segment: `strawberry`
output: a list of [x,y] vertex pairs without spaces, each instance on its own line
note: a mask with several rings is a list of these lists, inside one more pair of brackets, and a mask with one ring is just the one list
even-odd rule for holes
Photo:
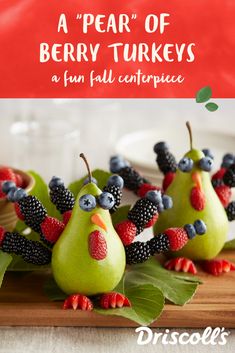
[[221,275],[223,273],[229,272],[235,270],[235,264],[226,260],[218,259],[214,259],[212,260],[204,261],[202,264],[203,269],[207,272],[215,276]]
[[63,231],[65,227],[64,223],[52,217],[46,216],[41,225],[41,230],[46,240],[52,243],[55,243],[58,239]]
[[145,228],[150,228],[151,227],[157,222],[159,214],[157,212],[153,217],[145,226]]
[[179,271],[184,272],[195,274],[197,273],[197,270],[192,260],[182,257],[177,257],[179,258],[172,259],[168,261],[164,264],[164,267],[169,270],[173,270],[179,272]]
[[130,307],[131,307],[131,304],[128,298],[124,295],[120,293],[114,292],[109,292],[111,293],[103,294],[100,299],[100,304],[103,309],[115,308]]
[[119,236],[122,242],[125,246],[128,245],[130,245],[133,241],[136,235],[137,231],[136,225],[132,222],[128,220],[126,221],[124,221],[116,225],[115,229]]
[[66,226],[68,222],[69,221],[72,214],[72,211],[67,211],[63,213],[63,222]]
[[230,201],[232,194],[231,188],[225,185],[221,185],[216,187],[215,186],[215,191],[221,202],[225,209],[227,207]]
[[168,228],[165,232],[164,230],[164,234],[166,234],[168,238],[170,246],[170,250],[173,251],[177,251],[181,249],[188,241],[188,237],[186,231],[182,228]]
[[99,231],[93,231],[89,236],[89,250],[90,256],[94,259],[99,260],[103,260],[107,255],[107,244],[104,235]]
[[144,198],[147,192],[153,190],[160,190],[162,189],[158,187],[147,183],[143,183],[138,190],[137,195],[142,198]]
[[24,221],[25,218],[21,212],[21,211],[19,203],[14,203],[14,206],[17,217],[21,220]]
[[222,168],[220,169],[212,176],[212,180],[222,180],[224,175],[226,171],[226,168]]
[[2,185],[3,181],[0,181],[0,199],[6,198],[6,194],[4,193],[3,193],[2,189]]
[[175,177],[176,173],[171,172],[167,172],[169,173],[165,174],[163,182],[163,191],[165,192],[170,185],[173,181]]
[[17,173],[15,175],[16,182],[16,186],[22,188],[23,186],[23,179],[21,175]]
[[193,187],[191,191],[190,199],[191,203],[191,205],[194,209],[198,211],[202,211],[205,207],[206,201],[205,196],[203,192],[200,188],[196,187]]
[[11,181],[16,182],[16,177],[13,170],[11,168],[5,167],[0,167],[0,181]]
[[5,235],[5,230],[1,225],[0,228],[0,247],[4,239]]
[[84,311],[92,311],[93,309],[93,305],[90,299],[84,295],[76,294],[72,295],[71,295],[64,301],[63,305],[63,309],[68,309],[72,308],[75,310],[80,309]]

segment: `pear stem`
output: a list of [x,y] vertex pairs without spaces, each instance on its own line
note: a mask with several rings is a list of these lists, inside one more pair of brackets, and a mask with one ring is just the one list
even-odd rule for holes
[[89,164],[87,160],[87,159],[83,153],[81,153],[80,156],[83,160],[85,163],[88,173],[89,182],[91,183],[92,181],[92,176]]
[[189,121],[187,121],[186,124],[187,129],[188,129],[190,141],[190,148],[192,151],[193,147],[193,137],[191,125]]

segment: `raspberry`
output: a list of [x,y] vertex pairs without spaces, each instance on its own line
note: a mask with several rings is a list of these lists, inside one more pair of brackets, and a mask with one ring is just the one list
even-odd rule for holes
[[23,179],[21,175],[16,173],[15,175],[16,181],[16,186],[20,188],[24,187],[23,186]]
[[5,235],[5,230],[1,225],[0,228],[0,247],[4,239]]
[[90,256],[94,259],[99,260],[103,260],[107,255],[107,244],[105,238],[101,232],[97,231],[93,231],[89,236],[89,250]]
[[225,173],[223,178],[224,184],[230,187],[235,187],[235,164],[231,165]]
[[47,216],[44,220],[41,225],[41,229],[43,236],[44,234],[45,239],[51,243],[55,243],[58,239],[62,233],[65,227],[64,223],[52,217]]
[[75,202],[74,196],[70,190],[66,189],[64,185],[61,185],[57,186],[50,191],[50,195],[51,201],[56,207],[59,212],[63,214],[64,212],[72,210],[74,206]]
[[128,189],[137,193],[141,185],[146,182],[144,178],[132,167],[124,167],[126,168],[122,168],[119,172],[119,175],[123,178],[124,182],[124,186]]
[[220,185],[222,186],[217,186],[215,189],[215,191],[220,200],[222,204],[225,208],[227,207],[230,201],[232,193],[231,189],[228,186],[224,185]]
[[63,222],[66,226],[69,221],[71,217],[72,213],[72,211],[65,211],[67,212],[63,213]]
[[163,232],[167,235],[169,242],[171,251],[177,251],[184,247],[187,243],[188,241],[188,237],[186,231],[182,228],[170,228]]
[[212,180],[222,180],[227,169],[226,168],[222,168],[220,169],[212,176]]
[[19,207],[19,211],[22,216],[27,226],[31,228],[36,232],[40,232],[41,228],[40,227],[41,224],[44,220],[47,214],[47,213],[44,207],[41,203],[35,196],[29,195],[18,202]]
[[177,169],[177,165],[176,160],[172,153],[167,150],[163,150],[165,151],[159,151],[157,155],[156,161],[160,170],[162,171],[164,175],[168,173],[169,172],[175,173]]
[[127,220],[120,223],[115,226],[116,231],[118,234],[121,240],[124,245],[128,245],[132,243],[136,235],[137,231],[137,229],[134,223],[130,221]]
[[147,242],[150,248],[150,252],[151,256],[155,255],[156,254],[165,252],[169,250],[170,246],[169,240],[167,235],[163,233],[161,233],[151,239]]
[[127,264],[135,264],[144,262],[148,260],[151,255],[151,252],[150,247],[148,242],[143,242],[137,241],[125,247],[126,255],[126,260]]
[[147,192],[153,190],[160,190],[162,189],[158,187],[150,184],[148,183],[143,183],[140,187],[137,193],[138,196],[142,198],[144,198]]
[[144,228],[150,228],[151,227],[157,222],[159,215],[157,212],[150,221],[146,224]]
[[228,219],[230,222],[235,220],[235,201],[234,201],[230,203],[226,209],[226,211]]
[[175,177],[176,173],[171,172],[167,172],[169,173],[166,173],[163,181],[163,191],[165,192],[170,185],[173,181]]
[[185,272],[195,274],[197,273],[197,270],[193,262],[189,259],[181,257],[173,259],[167,261],[164,265],[165,268],[169,270],[173,270],[179,272]]
[[16,182],[16,178],[14,172],[11,168],[5,167],[0,167],[0,181],[11,181]]
[[64,302],[63,305],[63,309],[68,309],[72,308],[75,310],[80,309],[84,311],[92,311],[93,309],[93,305],[90,299],[84,295],[76,294],[72,294],[74,295],[70,295]]
[[235,264],[232,263],[226,260],[222,260],[218,259],[219,260],[214,259],[212,260],[204,261],[202,264],[204,270],[209,273],[215,276],[221,275],[223,273],[233,271],[235,270]]
[[136,225],[137,229],[137,234],[141,233],[146,225],[153,217],[155,215],[158,213],[157,206],[152,203],[154,202],[152,202],[146,198],[143,198],[138,200],[131,210],[129,211],[128,215],[128,219],[134,223]]
[[21,255],[24,261],[37,265],[45,265],[50,263],[51,259],[51,251],[42,245],[40,242],[29,240],[17,233],[6,232],[3,240],[1,246],[1,250],[7,253],[14,253],[17,255]]
[[120,188],[114,185],[109,185],[104,187],[103,191],[108,192],[112,194],[115,200],[115,204],[114,205],[109,211],[112,213],[114,213],[120,205],[122,196],[122,192]]
[[20,207],[18,203],[15,203],[14,206],[17,217],[21,220],[24,221],[24,217],[22,213],[21,212]]
[[111,292],[112,293],[107,293],[102,295],[100,299],[100,306],[104,309],[114,308],[131,307],[131,304],[127,297],[121,293]]
[[205,207],[206,201],[204,193],[197,187],[193,187],[191,191],[190,199],[191,203],[191,205],[194,209],[198,211],[202,211]]

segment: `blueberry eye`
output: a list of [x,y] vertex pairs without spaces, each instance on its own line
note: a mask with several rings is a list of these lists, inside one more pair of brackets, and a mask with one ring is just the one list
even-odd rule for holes
[[178,168],[183,172],[190,172],[192,170],[194,162],[192,162],[194,161],[190,158],[185,157],[181,159],[178,165]]
[[114,197],[111,193],[107,192],[102,192],[98,197],[98,202],[100,206],[101,207],[106,210],[110,210],[115,205],[115,201]]
[[210,172],[212,168],[213,164],[213,160],[209,157],[204,157],[199,161],[199,165],[202,170],[208,172]]
[[79,203],[80,207],[83,211],[89,212],[93,210],[96,206],[96,199],[93,195],[89,194],[85,194],[79,199]]

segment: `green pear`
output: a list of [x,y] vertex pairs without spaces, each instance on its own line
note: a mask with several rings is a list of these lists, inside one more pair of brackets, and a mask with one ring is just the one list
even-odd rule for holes
[[[227,238],[228,232],[228,221],[226,213],[212,185],[209,172],[202,171],[199,166],[199,160],[204,156],[203,152],[192,148],[192,141],[191,144],[191,150],[184,156],[191,158],[194,162],[194,166],[190,173],[184,172],[177,170],[175,178],[165,193],[173,198],[173,208],[165,211],[160,214],[158,221],[154,228],[154,233],[157,234],[170,227],[181,227],[188,223],[194,223],[195,220],[200,219],[206,223],[207,231],[205,235],[196,237],[188,242],[186,246],[181,250],[170,255],[188,257],[193,260],[207,260],[216,257],[222,249]],[[201,211],[195,210],[192,206],[190,200],[191,189],[195,186],[195,175],[199,178],[201,186],[205,196],[206,200],[205,208]]]
[[[82,188],[78,196],[70,219],[64,231],[55,245],[52,254],[52,269],[54,278],[59,287],[67,294],[72,294],[77,293],[87,295],[95,295],[111,291],[115,288],[124,274],[126,262],[124,247],[120,239],[113,226],[111,217],[109,211],[105,210],[98,206],[90,212],[83,211],[79,205],[79,198],[85,194],[90,194],[96,197],[102,192],[94,183],[90,182]],[[101,231],[105,238],[107,245],[107,256],[102,260],[97,260],[91,257],[89,251],[89,237],[90,233],[97,230]],[[91,217],[96,214],[105,226],[104,228],[99,222],[96,223]]]

